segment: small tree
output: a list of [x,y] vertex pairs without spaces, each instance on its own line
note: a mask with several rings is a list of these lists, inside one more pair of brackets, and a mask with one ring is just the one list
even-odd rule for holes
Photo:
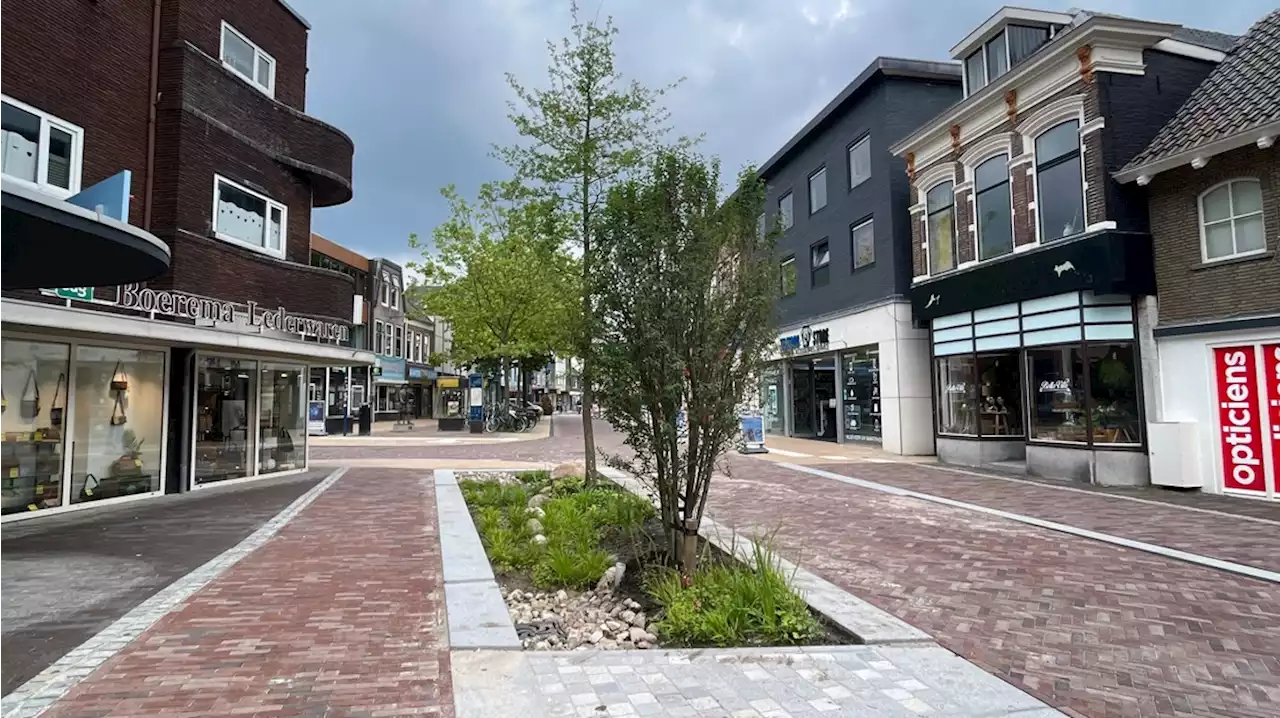
[[697,561],[697,536],[711,480],[720,459],[738,436],[738,406],[758,375],[773,337],[772,313],[778,285],[772,233],[760,233],[757,223],[764,203],[764,187],[751,170],[741,174],[735,194],[718,204],[719,166],[678,150],[661,156],[644,179],[625,182],[612,189],[601,216],[598,270],[591,288],[599,299],[602,340],[598,347],[599,393],[607,418],[624,434],[633,457],[611,456],[610,462],[650,481],[657,496],[671,554],[689,575]]

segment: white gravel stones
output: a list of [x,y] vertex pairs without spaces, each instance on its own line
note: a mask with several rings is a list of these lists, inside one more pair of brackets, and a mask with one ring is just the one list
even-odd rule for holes
[[560,590],[553,593],[503,589],[502,593],[525,650],[622,650],[655,648],[660,641],[650,629],[638,602],[617,596],[610,591],[593,590],[582,593]]

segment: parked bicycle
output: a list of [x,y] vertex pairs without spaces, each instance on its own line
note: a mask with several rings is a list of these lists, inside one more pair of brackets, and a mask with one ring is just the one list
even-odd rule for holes
[[484,428],[486,432],[526,432],[530,430],[536,425],[541,412],[534,413],[527,409],[521,409],[510,403],[490,406],[486,408]]

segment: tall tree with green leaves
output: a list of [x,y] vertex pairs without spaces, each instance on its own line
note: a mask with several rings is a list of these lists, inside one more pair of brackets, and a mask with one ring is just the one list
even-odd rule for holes
[[620,183],[612,189],[600,218],[598,270],[591,279],[598,300],[602,330],[598,350],[599,395],[607,417],[622,434],[633,455],[612,457],[610,462],[649,482],[657,495],[671,554],[691,576],[697,561],[697,537],[711,481],[721,457],[739,438],[738,409],[759,375],[773,340],[773,312],[779,289],[774,243],[777,231],[763,232],[757,223],[764,206],[764,184],[749,170],[741,174],[735,193],[720,203],[718,165],[684,151],[661,155],[645,177]]
[[578,263],[565,249],[564,242],[546,208],[513,181],[488,183],[481,187],[477,201],[468,203],[452,185],[441,190],[450,207],[450,218],[434,229],[430,247],[411,234],[409,246],[422,250],[423,260],[409,265],[423,274],[425,289],[413,297],[428,313],[446,320],[452,326],[452,348],[449,359],[460,365],[495,366],[505,370],[513,359],[564,351],[574,340],[577,325]]
[[[582,21],[577,3],[573,2],[570,34],[559,42],[548,42],[548,84],[542,88],[528,88],[509,72],[506,79],[519,100],[511,104],[510,118],[524,141],[494,151],[518,176],[569,216],[575,245],[580,246],[582,287],[597,265],[596,215],[610,187],[653,157],[668,134],[668,113],[660,103],[661,97],[679,83],[656,89],[626,79],[616,67],[613,41],[618,32],[610,16],[603,23]],[[583,432],[587,478],[592,481],[596,473],[596,453],[592,423],[594,346],[598,333],[598,314],[590,290],[581,293],[581,325],[575,346],[582,365]]]

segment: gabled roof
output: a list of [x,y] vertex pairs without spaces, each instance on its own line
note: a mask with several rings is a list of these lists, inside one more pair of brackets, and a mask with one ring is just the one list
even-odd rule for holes
[[[1203,81],[1143,151],[1116,175],[1122,181],[1135,178],[1139,170],[1146,168],[1158,171],[1165,169],[1154,165],[1214,144],[1243,136],[1241,146],[1255,140],[1249,133],[1273,134],[1280,126],[1280,10],[1275,10],[1257,22],[1235,45],[1228,55]],[[1233,147],[1215,148],[1221,152]]]

